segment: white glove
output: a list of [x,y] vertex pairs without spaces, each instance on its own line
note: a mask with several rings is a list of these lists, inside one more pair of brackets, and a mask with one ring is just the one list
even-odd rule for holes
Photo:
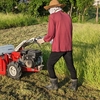
[[42,39],[38,39],[37,41],[40,45],[41,44],[45,42],[43,39],[42,37]]
[[51,45],[53,42],[53,38],[50,42]]

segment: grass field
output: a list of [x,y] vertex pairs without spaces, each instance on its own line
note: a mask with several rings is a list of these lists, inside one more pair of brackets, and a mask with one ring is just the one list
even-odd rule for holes
[[[49,91],[44,88],[45,85],[49,84],[49,78],[48,73],[46,69],[46,63],[48,56],[50,52],[50,44],[46,43],[42,45],[41,44],[41,48],[36,45],[32,45],[29,47],[41,49],[43,53],[44,63],[44,69],[39,73],[23,73],[22,77],[20,80],[16,80],[9,78],[10,77],[0,75],[0,100],[99,100],[100,96],[100,62],[100,26],[99,24],[95,24],[85,23],[87,24],[74,23],[73,26],[73,55],[75,68],[76,68],[79,80],[79,87],[77,91],[75,92],[72,91],[67,88],[68,84],[68,80],[70,77],[70,75],[62,58],[59,61],[56,65],[55,68],[59,81],[59,87],[58,91]],[[33,37],[42,36],[47,33],[47,24],[38,24],[40,25],[35,25],[24,27],[11,28],[9,29],[0,30],[0,45],[12,44],[16,47],[20,42],[26,39],[29,39]]]

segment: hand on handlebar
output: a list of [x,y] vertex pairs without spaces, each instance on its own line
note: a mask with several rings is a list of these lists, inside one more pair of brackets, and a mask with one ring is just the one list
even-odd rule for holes
[[43,38],[39,39],[37,39],[37,41],[39,44],[43,44],[45,41],[44,42]]

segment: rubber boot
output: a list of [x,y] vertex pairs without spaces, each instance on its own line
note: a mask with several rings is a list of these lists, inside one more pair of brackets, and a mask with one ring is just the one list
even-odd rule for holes
[[78,79],[71,79],[71,84],[70,82],[69,88],[73,90],[74,91],[76,91],[78,88]]
[[45,87],[48,89],[51,90],[57,90],[58,88],[58,80],[59,79],[55,78],[56,79],[50,78],[50,82],[51,84]]

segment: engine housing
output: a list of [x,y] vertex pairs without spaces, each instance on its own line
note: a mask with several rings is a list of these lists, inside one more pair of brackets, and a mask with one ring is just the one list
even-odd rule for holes
[[26,66],[27,67],[33,68],[38,66],[42,64],[43,60],[42,53],[40,50],[34,50],[30,49],[32,50],[22,50],[21,54],[22,58],[21,59],[22,61]]

